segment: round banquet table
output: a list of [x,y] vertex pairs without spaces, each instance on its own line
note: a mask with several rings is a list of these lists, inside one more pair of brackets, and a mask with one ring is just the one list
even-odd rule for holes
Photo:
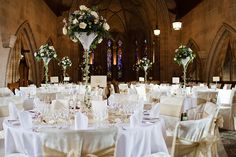
[[[143,157],[144,155],[148,155],[159,152],[164,152],[168,153],[168,151],[164,138],[166,135],[164,120],[160,119],[154,123],[144,123],[140,126],[134,128],[130,128],[128,124],[121,124],[117,125],[118,129],[117,146],[116,157]],[[42,139],[41,135],[44,129],[53,129],[49,126],[42,126],[39,132],[34,129],[23,129],[17,121],[10,121],[5,118],[3,125],[5,132],[5,155],[8,155],[12,153],[18,152],[26,154],[31,157],[43,157],[42,153]],[[58,132],[61,130],[57,128]],[[71,128],[66,128],[69,129]],[[93,128],[88,128],[91,129]]]

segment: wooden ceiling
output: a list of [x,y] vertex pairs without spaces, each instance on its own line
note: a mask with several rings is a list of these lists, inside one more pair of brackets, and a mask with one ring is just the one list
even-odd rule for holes
[[[166,2],[167,6],[169,9],[169,11],[177,15],[177,18],[180,18],[187,14],[190,11],[200,3],[204,0],[163,0]],[[44,0],[45,2],[49,7],[57,16],[61,16],[63,14],[61,13],[70,9],[74,1],[80,1],[78,0]],[[128,0],[133,2],[128,4],[137,5],[138,5],[143,2],[140,0]],[[109,1],[108,3],[113,0],[93,0],[92,2],[97,4],[101,2],[104,3],[104,1]],[[115,0],[118,1],[128,1],[126,0]]]

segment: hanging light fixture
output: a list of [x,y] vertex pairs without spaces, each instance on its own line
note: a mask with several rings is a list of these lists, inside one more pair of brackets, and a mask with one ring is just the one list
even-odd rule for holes
[[180,30],[182,27],[182,22],[178,21],[174,21],[172,24],[173,29],[176,30]]
[[156,27],[153,32],[154,32],[155,37],[156,36],[159,36],[160,34],[160,29],[158,29],[158,25],[157,16],[157,0],[156,1],[156,20],[155,18],[156,22]]
[[179,18],[178,9],[176,5],[176,20],[172,23],[172,26],[174,30],[180,30],[182,27],[182,22],[178,20],[177,19],[179,19],[178,16]]

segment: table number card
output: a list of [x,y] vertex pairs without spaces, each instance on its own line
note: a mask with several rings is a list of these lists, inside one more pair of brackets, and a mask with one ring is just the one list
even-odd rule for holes
[[70,80],[70,77],[64,77],[64,81],[67,82],[71,81]]
[[139,81],[142,82],[144,82],[144,77],[139,77]]
[[52,77],[50,77],[50,82],[53,83],[59,83],[59,78],[56,76]]
[[98,76],[91,76],[91,87],[106,87],[107,85],[107,76],[103,75],[105,76],[101,75],[100,76],[96,75]]
[[172,83],[175,84],[179,84],[180,80],[180,78],[178,77],[172,77]]
[[213,76],[213,82],[219,82],[220,81],[220,77],[218,76]]

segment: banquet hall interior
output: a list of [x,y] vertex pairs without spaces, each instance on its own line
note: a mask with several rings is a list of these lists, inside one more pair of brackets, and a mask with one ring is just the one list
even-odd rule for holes
[[0,147],[0,157],[142,157],[236,157],[236,28],[236,0],[230,0],[0,0]]

